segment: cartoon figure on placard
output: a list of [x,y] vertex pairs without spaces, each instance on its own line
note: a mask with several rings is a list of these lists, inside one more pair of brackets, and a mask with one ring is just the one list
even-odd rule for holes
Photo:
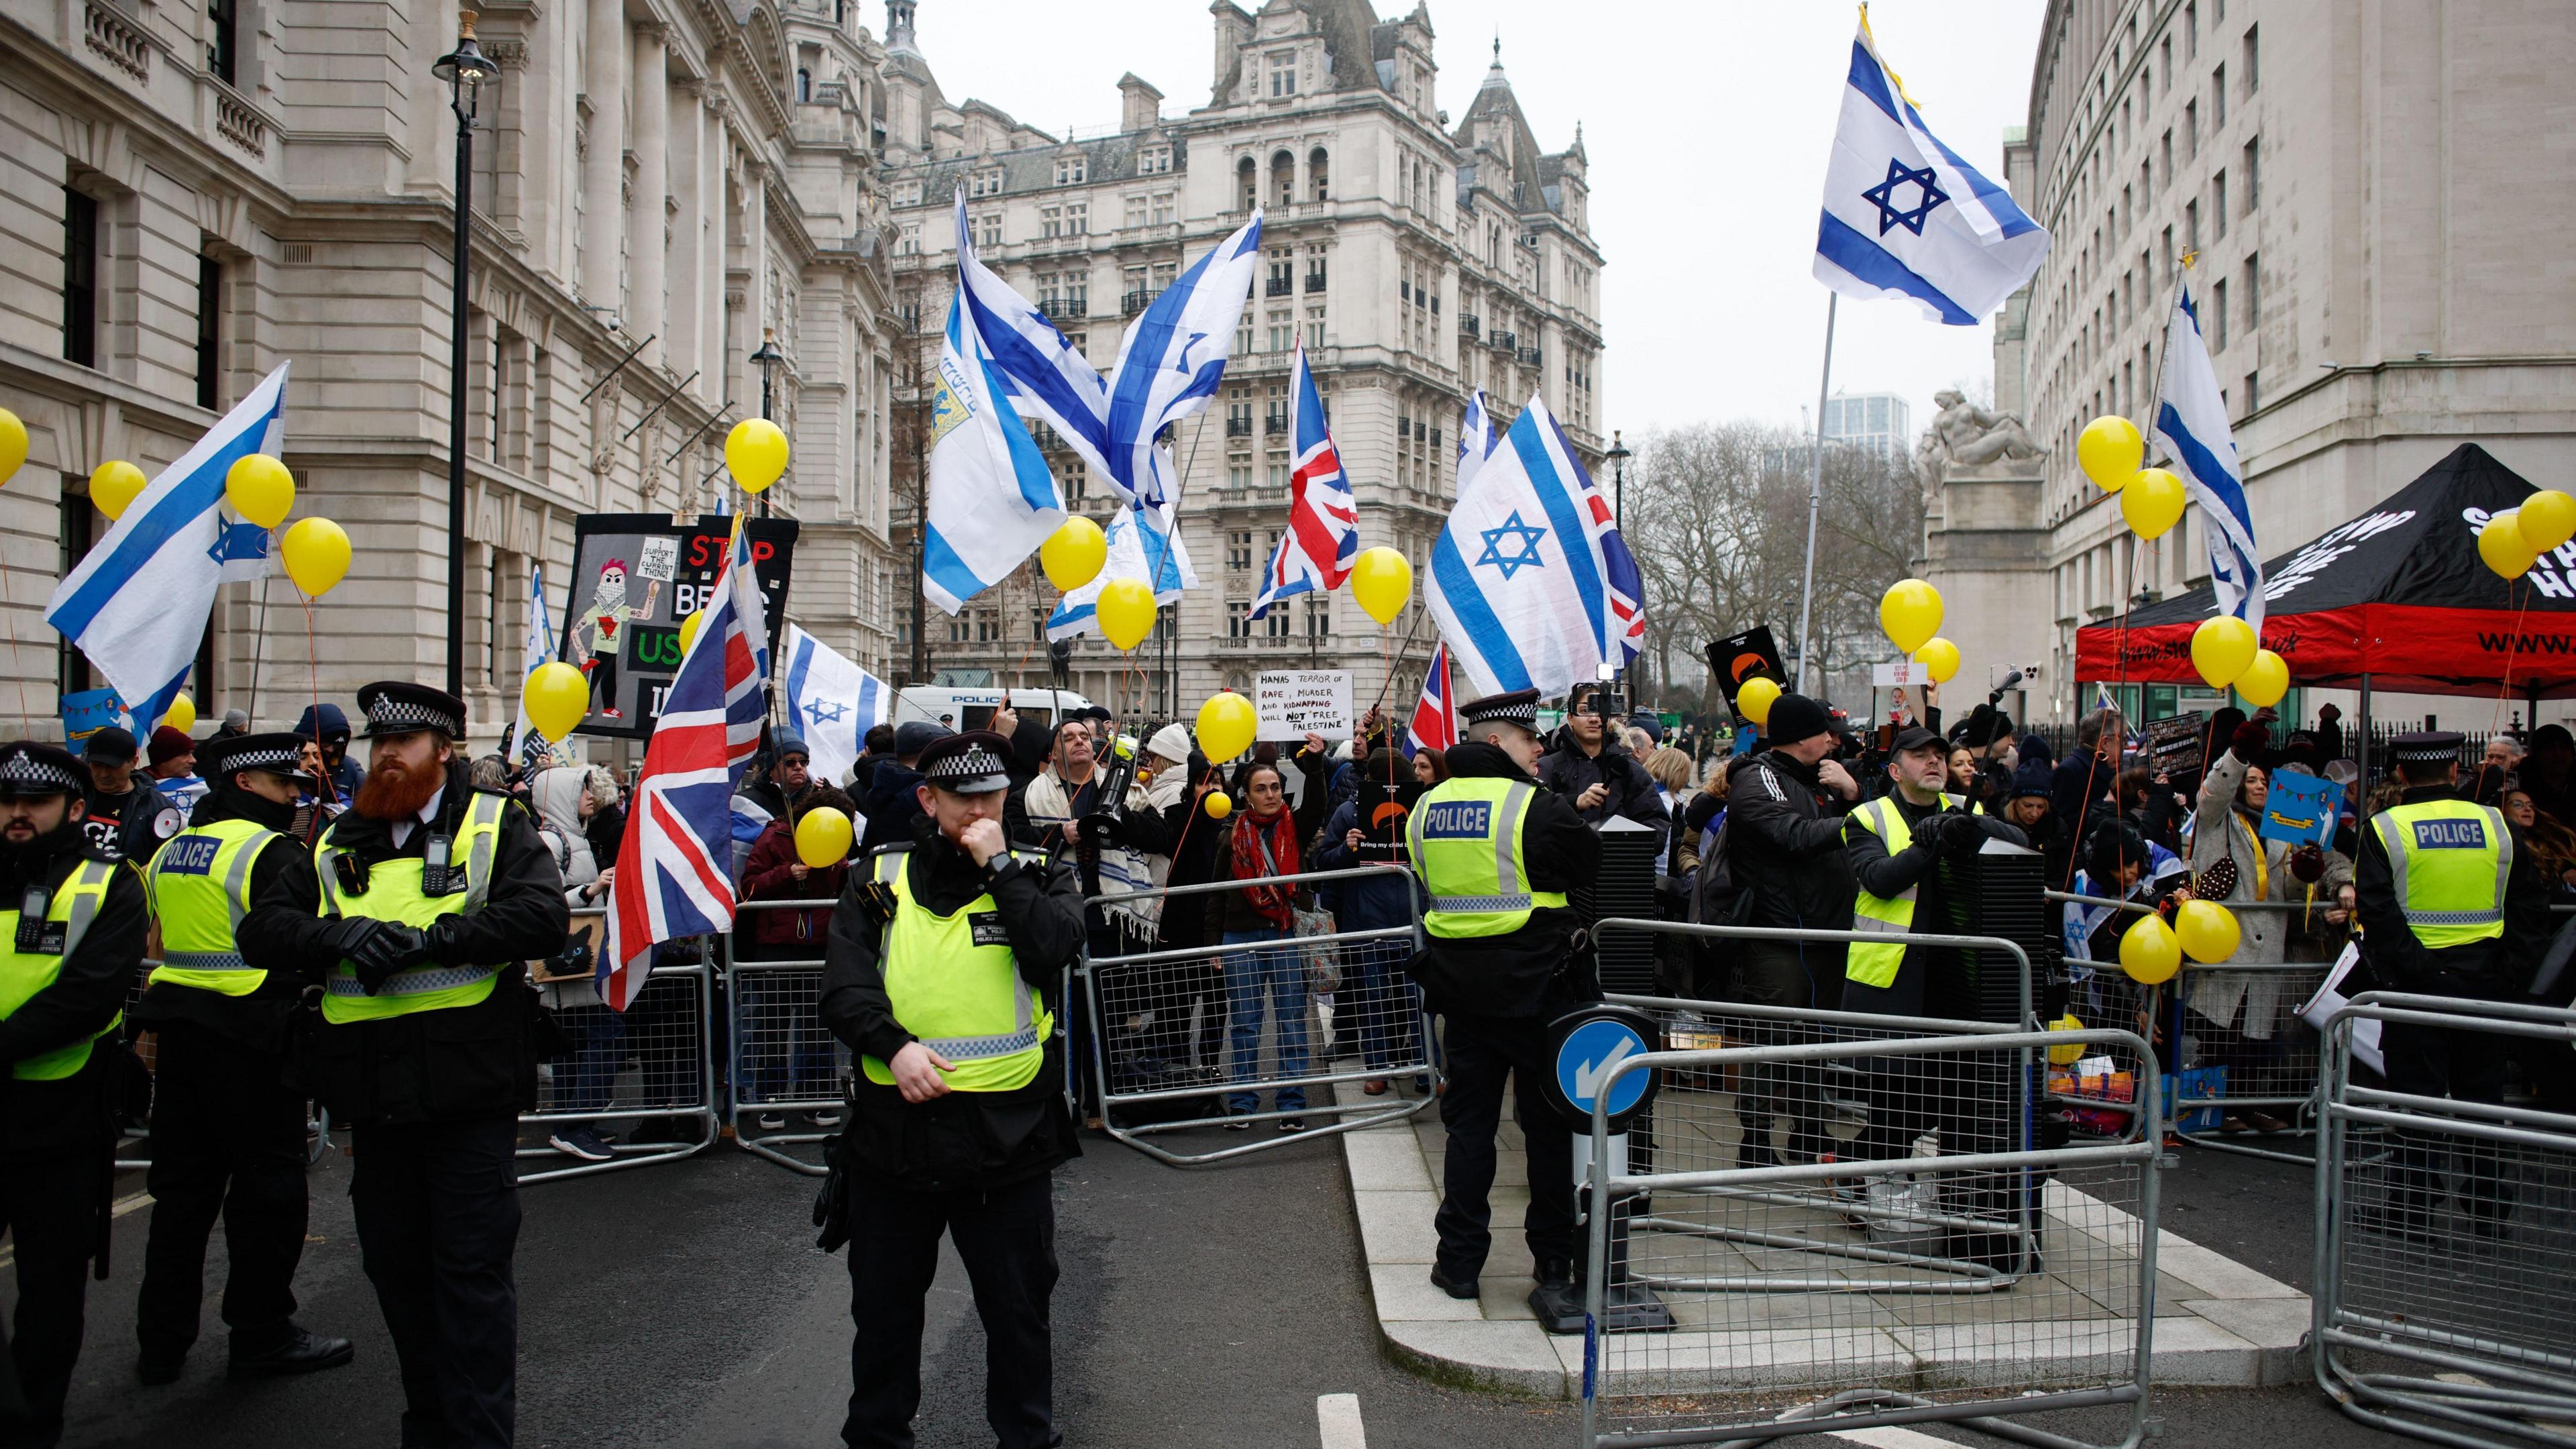
[[627,603],[627,562],[620,557],[606,560],[597,577],[593,599],[573,625],[573,647],[584,655],[578,664],[590,678],[595,713],[609,719],[623,718],[617,702],[617,677],[620,628],[628,621],[651,618],[658,602],[659,580],[651,582],[645,603],[638,606]]

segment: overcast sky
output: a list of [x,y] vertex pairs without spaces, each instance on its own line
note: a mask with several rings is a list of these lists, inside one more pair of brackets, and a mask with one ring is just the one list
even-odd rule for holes
[[[1604,253],[1605,426],[1635,432],[1698,421],[1743,418],[1796,425],[1815,400],[1827,293],[1810,276],[1819,191],[1856,21],[1852,6],[1819,0],[1431,0],[1443,108],[1461,117],[1485,75],[1497,32],[1506,72],[1543,148],[1562,150],[1581,121],[1591,166],[1595,236]],[[1053,134],[1117,121],[1116,79],[1130,69],[1164,91],[1166,116],[1205,105],[1211,84],[1212,22],[1204,0],[1120,0],[1108,7],[1051,0],[922,0],[916,21],[920,45],[951,102],[977,97]],[[2002,128],[2023,123],[2044,0],[1881,0],[1870,12],[1877,43],[1938,136],[1999,181]],[[1909,304],[1846,302],[1838,318],[1833,383],[1843,392],[1894,391],[1908,398],[1919,430],[1937,388],[1991,377],[1991,327],[1953,328],[1924,321]],[[1374,0],[1381,19],[1396,15],[1405,0]],[[869,23],[882,29],[882,6],[870,3]]]

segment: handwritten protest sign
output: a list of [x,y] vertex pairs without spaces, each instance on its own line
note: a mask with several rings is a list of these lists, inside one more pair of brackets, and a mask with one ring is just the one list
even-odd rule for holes
[[2328,842],[2334,834],[2342,786],[2333,780],[2284,771],[2270,777],[2268,798],[2259,834],[2262,838],[2299,844]]
[[1312,731],[1331,739],[1348,738],[1352,733],[1352,673],[1340,670],[1287,670],[1262,672],[1256,677],[1254,698],[1260,741],[1295,741]]

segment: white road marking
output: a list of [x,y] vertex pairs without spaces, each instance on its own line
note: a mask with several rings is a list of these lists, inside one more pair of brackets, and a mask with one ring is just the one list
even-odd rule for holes
[[[120,1218],[152,1201],[148,1192],[138,1192],[112,1202],[111,1218]],[[15,1242],[14,1237],[8,1246],[0,1249],[0,1268],[6,1268],[14,1263]]]
[[1829,1437],[1878,1449],[1958,1449],[1954,1442],[1900,1426],[1881,1426],[1832,1432]]
[[1321,1449],[1366,1449],[1366,1440],[1358,1396],[1352,1393],[1319,1395],[1317,1405]]

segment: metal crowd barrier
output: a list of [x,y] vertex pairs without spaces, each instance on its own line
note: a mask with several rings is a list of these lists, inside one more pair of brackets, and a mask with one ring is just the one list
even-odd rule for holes
[[2563,1054],[2576,1045],[2576,1010],[2374,991],[2352,999],[2327,1024],[2323,1103],[2317,1127],[2315,1274],[2312,1342],[2316,1380],[2350,1417],[2377,1428],[2467,1449],[2576,1444],[2576,1261],[2576,1116],[2396,1092],[2373,1084],[2364,1049],[2367,1032],[2441,1030],[2452,1064],[2522,1046]]
[[[691,1156],[705,1149],[716,1136],[715,1080],[708,1025],[713,1009],[713,972],[704,964],[652,967],[643,989],[622,1014],[604,1004],[556,1006],[556,1021],[567,1040],[567,1053],[550,1061],[537,1110],[520,1115],[522,1130],[534,1128],[541,1141],[516,1149],[520,1161],[553,1160],[569,1165],[518,1174],[521,1185],[589,1175]],[[543,1141],[568,1125],[590,1124],[604,1132],[609,1124],[658,1124],[671,1141],[634,1141],[638,1126],[626,1125],[624,1139],[609,1142],[610,1161],[582,1161]],[[573,910],[575,918],[604,916],[604,907]]]
[[[1419,897],[1406,925],[1268,941],[1131,951],[1090,959],[1083,974],[1092,1023],[1090,1053],[1105,1130],[1114,1138],[1169,1165],[1199,1167],[1314,1137],[1362,1129],[1413,1116],[1434,1100],[1427,1089],[1406,1097],[1400,1084],[1437,1076],[1432,1033],[1416,987],[1401,968],[1420,946]],[[1196,1153],[1175,1152],[1148,1138],[1215,1126],[1257,1131],[1264,1124],[1313,1116],[1332,1119],[1317,1127]],[[1224,881],[1092,897],[1086,906],[1098,908],[1240,891],[1244,882]],[[1270,877],[1267,883],[1284,884],[1410,876],[1398,866],[1372,866]],[[1329,963],[1340,971],[1330,1022],[1320,1009],[1309,970]],[[1343,1104],[1337,1088],[1348,1081],[1387,1081],[1385,1096]],[[1323,1060],[1327,1027],[1333,1028],[1341,1056]],[[1340,1058],[1355,1056],[1358,1064],[1342,1070]]]
[[[2078,1442],[2015,1418],[2061,1411],[2123,1406],[2128,1447],[2147,1434],[2155,1276],[2157,1112],[2148,1092],[2138,1127],[2106,1143],[2059,1142],[2043,1125],[2032,1061],[2045,1048],[2073,1046],[2150,1079],[2154,1063],[2147,1041],[2128,1031],[2051,1032],[1817,1012],[1815,1027],[1866,1038],[1668,1050],[1619,1059],[1597,1089],[1586,1178],[1615,1206],[1589,1216],[1581,1443],[1586,1447],[1746,1443],[1819,1432],[1948,1421],[2043,1446]],[[1758,1069],[1853,1069],[1867,1101],[1825,1160],[1745,1159],[1739,1089]],[[1652,1068],[1665,1073],[1645,1153],[1631,1124],[1625,1164],[1614,1158],[1606,1113],[1621,1078]],[[1660,1295],[1671,1325],[1609,1332],[1612,1283]],[[1774,1009],[1715,1006],[1754,1022],[1795,1020]]]
[[[723,937],[728,1014],[727,1046],[731,1103],[727,1116],[741,1149],[806,1175],[824,1176],[824,1164],[797,1156],[787,1148],[820,1144],[836,1132],[845,1109],[843,1080],[853,1069],[849,1051],[820,1023],[818,998],[824,963],[818,939],[811,957],[744,959],[742,948],[750,914],[778,910],[832,910],[838,898],[739,902],[734,930]],[[784,1125],[761,1129],[759,1117],[778,1117]]]

